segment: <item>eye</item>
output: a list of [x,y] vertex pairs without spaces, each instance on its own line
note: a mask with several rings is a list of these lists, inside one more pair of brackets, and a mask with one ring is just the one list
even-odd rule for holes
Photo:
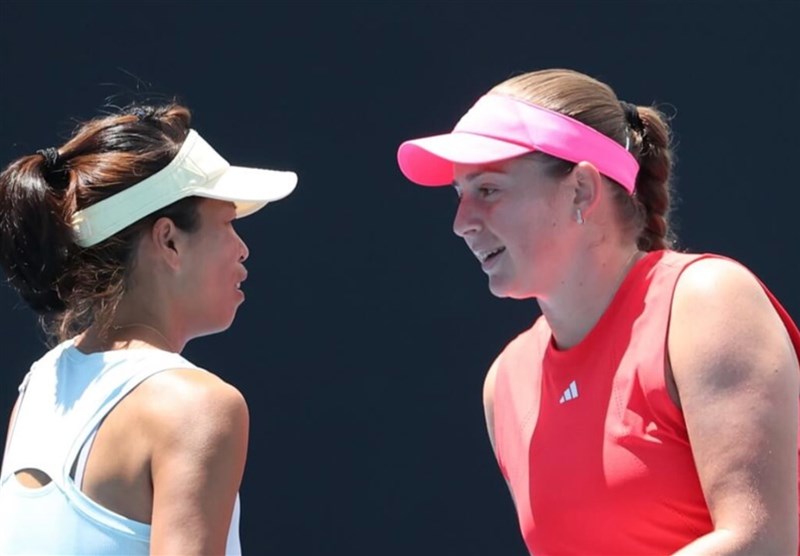
[[498,189],[491,185],[483,185],[478,188],[478,192],[481,197],[484,198],[488,197],[492,195],[498,191]]

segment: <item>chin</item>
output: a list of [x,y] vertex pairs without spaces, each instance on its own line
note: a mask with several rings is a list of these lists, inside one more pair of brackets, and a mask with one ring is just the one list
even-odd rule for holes
[[236,313],[235,315],[235,311],[230,317],[220,324],[215,328],[214,333],[218,333],[223,332],[229,329],[232,325],[235,319]]
[[523,289],[517,288],[510,284],[498,281],[489,280],[489,290],[495,297],[502,298],[508,298],[518,300],[530,299],[535,296]]
[[216,322],[209,322],[201,329],[196,332],[193,337],[198,337],[207,336],[223,332],[229,329],[232,325],[235,319],[236,314],[235,311],[233,313],[224,317],[217,319]]
[[513,297],[512,293],[508,288],[507,284],[500,283],[490,278],[489,283],[489,289],[492,294],[496,297],[501,298]]

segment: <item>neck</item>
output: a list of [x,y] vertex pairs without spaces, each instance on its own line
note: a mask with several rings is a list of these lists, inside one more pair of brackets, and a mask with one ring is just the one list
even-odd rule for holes
[[114,338],[133,340],[137,340],[145,343],[151,346],[168,351],[177,353],[181,350],[175,348],[173,342],[162,333],[159,329],[154,326],[142,323],[130,323],[126,324],[111,325],[109,337]]
[[118,320],[103,329],[93,326],[86,330],[76,341],[76,346],[85,353],[91,353],[105,351],[112,351],[135,348],[149,348],[158,349],[175,353],[180,353],[185,343],[170,335],[166,330],[156,325],[143,322],[133,322]]
[[625,249],[621,248],[604,254],[589,251],[583,259],[584,263],[573,268],[553,295],[539,297],[538,303],[552,331],[556,346],[561,349],[568,349],[580,343],[597,323],[610,304],[632,266],[643,256],[642,252],[632,246]]

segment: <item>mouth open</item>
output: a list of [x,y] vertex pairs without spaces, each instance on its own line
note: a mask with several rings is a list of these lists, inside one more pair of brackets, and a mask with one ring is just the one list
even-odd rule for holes
[[246,270],[244,270],[243,274],[238,277],[242,278],[237,282],[236,282],[235,286],[237,290],[241,290],[241,287],[244,281],[246,281],[248,277],[248,274]]
[[505,247],[500,247],[493,250],[480,253],[479,255],[479,259],[482,264],[490,263],[492,261],[505,251]]
[[484,262],[489,261],[493,259],[505,251],[505,247],[501,247],[491,252],[485,257]]

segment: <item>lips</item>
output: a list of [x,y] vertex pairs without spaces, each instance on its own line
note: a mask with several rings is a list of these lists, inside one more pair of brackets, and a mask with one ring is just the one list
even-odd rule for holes
[[492,249],[484,250],[473,250],[474,254],[482,264],[487,262],[491,260],[506,250],[503,246]]
[[241,289],[241,286],[243,282],[247,280],[248,274],[246,270],[245,270],[242,275],[241,279],[236,283],[236,289]]

